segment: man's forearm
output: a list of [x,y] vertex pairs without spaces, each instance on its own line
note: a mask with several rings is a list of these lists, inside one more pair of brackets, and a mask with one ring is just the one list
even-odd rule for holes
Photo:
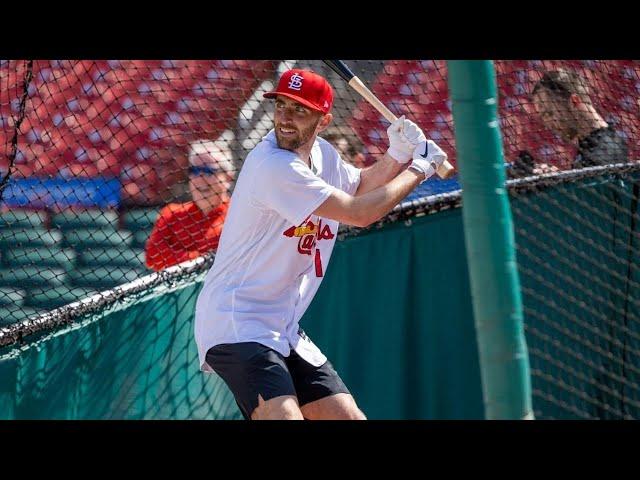
[[[333,219],[339,222],[361,227],[368,226],[385,215],[427,178],[434,174],[438,166],[446,160],[447,155],[434,141],[428,140],[417,126],[402,116],[387,129],[390,140],[390,148],[376,164],[360,172],[360,184],[354,196],[336,188],[329,196],[313,213],[321,217]],[[408,162],[400,163],[394,159]]]
[[413,169],[406,169],[386,184],[366,193],[356,196],[350,195],[338,189],[334,189],[333,193],[313,212],[318,216],[335,220],[339,222],[364,228],[382,217],[390,211],[422,182],[428,173],[417,171]]
[[403,199],[413,191],[424,179],[424,175],[413,170],[407,169],[396,176],[386,184],[364,194],[356,196],[353,201],[353,207],[356,211],[360,226],[365,226],[370,224],[381,218],[394,208]]
[[376,189],[388,183],[397,176],[405,168],[407,164],[401,164],[397,162],[386,152],[376,163],[366,168],[361,170],[360,179],[360,183],[354,196],[360,196]]

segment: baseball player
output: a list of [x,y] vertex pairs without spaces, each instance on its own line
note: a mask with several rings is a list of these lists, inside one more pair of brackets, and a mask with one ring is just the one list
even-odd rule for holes
[[366,419],[349,391],[326,357],[299,327],[299,321],[319,288],[334,246],[340,222],[361,227],[369,225],[384,216],[422,182],[429,178],[448,156],[412,122],[402,116],[388,128],[389,149],[376,163],[366,169],[359,169],[343,161],[334,147],[318,136],[332,121],[333,90],[325,78],[311,71],[293,68],[282,75],[275,90],[263,95],[275,100],[274,127],[248,155],[236,182],[214,264],[208,273],[196,303],[195,332],[201,370],[216,372],[229,387],[245,419]]

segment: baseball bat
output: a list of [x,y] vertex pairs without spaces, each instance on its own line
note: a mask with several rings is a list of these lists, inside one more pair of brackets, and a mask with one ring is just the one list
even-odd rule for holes
[[[345,63],[340,60],[322,60],[355,90],[359,94],[392,124],[397,119],[396,115],[387,108],[364,84],[349,68]],[[437,170],[436,172],[440,178],[447,179],[454,175],[455,171],[454,167],[446,160]]]

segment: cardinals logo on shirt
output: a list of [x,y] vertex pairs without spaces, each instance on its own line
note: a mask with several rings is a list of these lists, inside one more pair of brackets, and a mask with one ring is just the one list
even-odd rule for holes
[[289,237],[295,237],[299,238],[298,247],[298,252],[301,254],[311,255],[317,241],[327,239],[333,239],[335,235],[331,230],[329,225],[323,225],[321,218],[316,226],[310,218],[307,218],[301,225],[296,227],[294,226],[283,232],[283,235]]
[[[298,245],[298,253],[305,255],[311,255],[317,241],[328,239],[333,239],[335,235],[327,224],[323,225],[321,218],[316,226],[309,217],[298,226],[294,226],[289,228],[283,232],[284,236],[291,238],[295,237],[299,238]],[[323,269],[320,249],[315,249],[315,269],[317,277],[323,277]]]

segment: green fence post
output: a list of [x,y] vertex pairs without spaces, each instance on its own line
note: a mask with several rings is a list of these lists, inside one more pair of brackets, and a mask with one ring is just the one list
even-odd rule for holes
[[497,94],[495,72],[492,60],[476,61],[448,61],[448,79],[453,111],[457,158],[463,192],[463,221],[479,355],[486,419],[532,419],[531,384],[527,349],[524,334],[522,303],[516,262],[512,218],[505,182],[504,160],[497,111]]

